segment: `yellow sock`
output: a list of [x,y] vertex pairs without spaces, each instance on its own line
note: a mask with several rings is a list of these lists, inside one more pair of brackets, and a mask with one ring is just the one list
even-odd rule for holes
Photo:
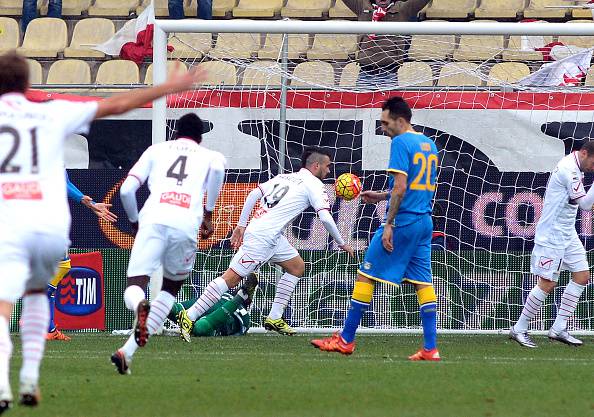
[[58,269],[55,275],[50,282],[50,286],[57,287],[60,281],[67,275],[71,268],[71,262],[69,258],[67,259],[59,262]]

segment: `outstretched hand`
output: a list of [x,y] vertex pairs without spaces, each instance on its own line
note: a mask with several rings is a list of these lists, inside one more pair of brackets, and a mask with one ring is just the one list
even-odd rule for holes
[[385,199],[385,192],[371,191],[364,191],[360,194],[364,203],[367,203],[372,204],[377,203]]
[[351,258],[355,258],[355,253],[353,249],[350,245],[346,244],[344,244],[338,247],[348,253]]
[[117,216],[108,209],[113,205],[111,204],[101,203],[97,203],[93,202],[92,198],[88,196],[83,196],[81,203],[87,207],[97,215],[101,219],[105,220],[114,224],[117,220]]
[[243,236],[246,228],[242,226],[236,226],[232,233],[232,235],[230,241],[231,245],[234,250],[237,250],[242,244],[243,240]]
[[206,80],[207,76],[207,72],[202,68],[195,66],[185,73],[181,69],[181,63],[177,61],[167,80],[172,93],[181,92],[190,90],[195,83],[199,83]]

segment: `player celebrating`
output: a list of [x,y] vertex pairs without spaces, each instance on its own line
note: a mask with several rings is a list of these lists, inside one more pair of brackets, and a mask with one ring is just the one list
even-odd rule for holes
[[[311,206],[315,209],[324,226],[341,249],[354,256],[353,249],[344,242],[330,213],[329,201],[321,180],[328,175],[331,162],[330,154],[322,148],[312,147],[304,150],[301,160],[303,166],[297,173],[281,174],[262,184],[250,192],[243,207],[238,224],[232,233],[231,242],[233,248],[238,250],[224,274],[210,282],[194,305],[180,313],[178,320],[184,339],[188,341],[193,322],[213,306],[228,289],[237,286],[242,278],[253,272],[266,262],[275,263],[284,269],[284,273],[277,284],[277,289],[271,310],[264,324],[264,328],[286,335],[291,335],[296,332],[281,318],[299,279],[303,275],[305,268],[304,261],[282,233],[295,217]],[[259,200],[261,204],[246,228],[251,211]]]
[[561,270],[571,270],[572,277],[562,295],[556,319],[548,333],[549,339],[556,340],[569,345],[578,346],[582,345],[582,341],[570,335],[567,331],[567,321],[574,313],[580,297],[588,282],[590,273],[585,250],[574,227],[578,209],[591,210],[594,204],[594,186],[586,193],[582,182],[584,172],[594,172],[594,141],[584,143],[579,151],[575,151],[561,159],[550,177],[546,188],[542,213],[536,228],[534,247],[531,256],[531,273],[538,277],[538,283],[529,293],[518,321],[510,330],[509,337],[525,347],[532,348],[537,347],[528,334],[529,323],[536,315],[547,296],[557,284]]
[[[129,364],[137,348],[146,345],[149,336],[160,328],[175,302],[175,298],[193,267],[196,254],[198,231],[202,238],[207,238],[215,231],[212,222],[212,213],[224,179],[225,159],[222,154],[207,149],[200,145],[203,131],[203,122],[196,114],[187,114],[179,119],[177,125],[176,140],[164,142],[150,146],[131,169],[120,190],[122,202],[129,219],[138,230],[131,253],[127,273],[128,285],[124,293],[125,306],[135,312],[134,332],[122,347],[112,355],[111,359],[120,374],[129,373]],[[150,276],[161,264],[164,270],[162,287],[150,306],[144,293]],[[139,215],[135,193],[148,180],[150,195]],[[203,204],[205,190],[208,195],[204,209]]]
[[365,191],[361,195],[366,203],[376,203],[382,200],[389,200],[385,221],[374,234],[358,273],[351,300],[351,307],[347,315],[342,332],[325,339],[312,340],[313,346],[321,350],[341,353],[347,355],[352,354],[355,348],[355,334],[364,313],[370,305],[376,280],[399,286],[403,282],[412,282],[417,293],[424,336],[424,348],[408,358],[415,361],[420,360],[440,361],[440,357],[436,344],[436,296],[432,283],[431,260],[431,247],[432,233],[431,204],[436,186],[436,174],[438,163],[437,150],[434,142],[422,134],[415,132],[410,124],[412,113],[407,103],[400,97],[391,97],[382,106],[381,123],[383,131],[392,138],[388,171],[390,175],[388,192]]
[[69,244],[70,215],[67,202],[63,152],[64,141],[70,134],[87,132],[93,119],[126,112],[165,95],[190,89],[194,83],[205,78],[205,73],[194,71],[181,75],[176,72],[163,84],[156,87],[136,90],[111,97],[98,102],[78,103],[56,100],[44,103],[29,102],[24,95],[29,85],[29,70],[26,60],[13,52],[0,56],[0,254],[0,268],[9,279],[5,279],[0,287],[0,414],[12,406],[12,394],[9,382],[9,365],[12,349],[9,331],[9,319],[14,303],[19,297],[23,296],[20,323],[23,358],[20,374],[19,403],[29,406],[36,406],[40,399],[38,384],[40,365],[43,355],[49,319],[49,312],[46,288]]

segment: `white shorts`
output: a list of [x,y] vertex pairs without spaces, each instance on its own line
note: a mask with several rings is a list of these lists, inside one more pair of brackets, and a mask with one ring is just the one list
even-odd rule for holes
[[136,236],[130,257],[127,273],[127,277],[144,276],[149,276],[162,264],[165,278],[178,281],[186,279],[193,267],[196,255],[197,245],[196,241],[188,237],[187,234],[175,228],[157,224],[146,224],[141,226]]
[[60,235],[52,235],[37,233],[23,233],[15,234],[3,233],[0,237],[0,270],[3,274],[0,278],[0,300],[13,303],[27,291],[36,290],[46,290],[48,284],[56,273],[58,264],[67,250],[70,242],[64,237]]
[[295,248],[290,244],[285,236],[282,234],[275,245],[271,245],[256,238],[245,234],[242,246],[238,250],[231,261],[229,268],[242,277],[246,277],[250,273],[256,270],[265,263],[280,263],[297,257],[299,254]]
[[564,249],[553,248],[537,245],[535,245],[531,255],[531,273],[551,281],[557,282],[561,271],[566,270],[573,272],[588,271],[589,267],[585,250],[581,242],[578,237],[577,239],[572,239],[571,244]]

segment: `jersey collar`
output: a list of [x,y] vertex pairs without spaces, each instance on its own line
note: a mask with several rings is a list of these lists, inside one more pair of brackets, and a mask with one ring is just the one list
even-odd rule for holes
[[180,137],[175,139],[176,140],[183,140],[185,142],[190,142],[196,145],[200,145],[192,139],[187,137]]

